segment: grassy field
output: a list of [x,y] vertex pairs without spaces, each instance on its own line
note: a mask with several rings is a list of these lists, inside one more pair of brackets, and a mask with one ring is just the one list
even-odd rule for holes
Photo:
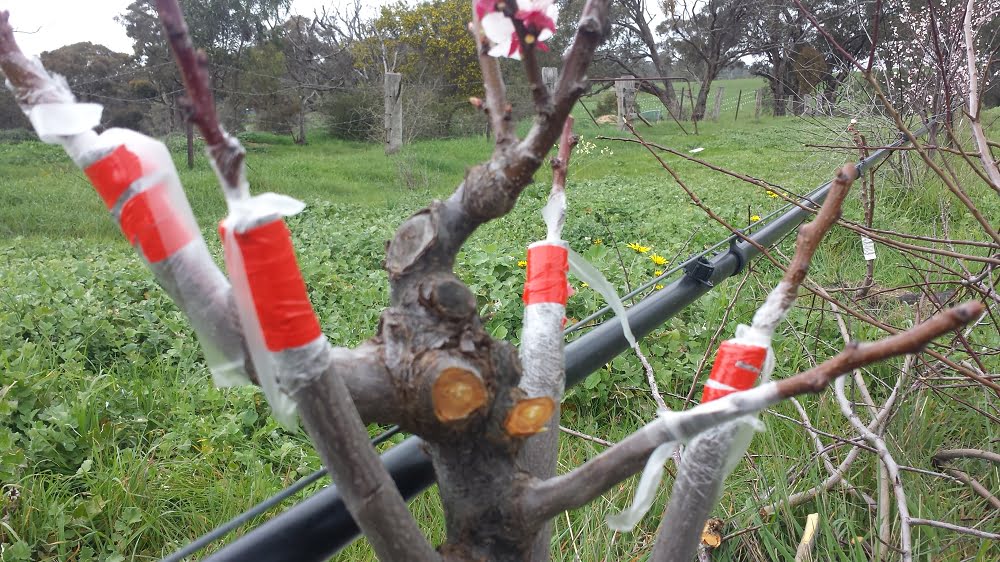
[[[169,553],[321,466],[305,437],[282,430],[270,417],[261,395],[251,388],[214,389],[187,322],[157,287],[116,231],[89,185],[58,148],[32,143],[0,144],[0,481],[0,542],[3,560],[152,560]],[[490,143],[482,137],[417,142],[390,158],[376,145],[338,141],[316,133],[307,147],[267,134],[245,135],[252,188],[296,196],[309,206],[290,222],[308,289],[326,334],[335,345],[355,345],[370,336],[388,296],[381,260],[395,226],[430,199],[450,194],[469,166],[489,156]],[[620,135],[613,127],[598,128],[578,111],[578,132],[584,137],[570,171],[570,215],[564,236],[608,275],[623,293],[661,268],[625,245],[635,241],[673,262],[718,240],[727,232],[708,220],[642,147],[596,137]],[[876,539],[876,516],[839,488],[767,519],[756,513],[773,486],[775,498],[812,487],[827,476],[805,431],[779,416],[764,415],[767,431],[758,435],[714,513],[727,522],[726,534],[749,530],[723,542],[717,560],[791,560],[807,514],[821,514],[818,548],[823,560],[865,560]],[[699,157],[802,193],[827,180],[844,156],[802,148],[846,124],[840,119],[817,124],[796,118],[754,120],[750,81],[727,84],[724,105],[744,89],[739,121],[730,107],[717,123],[701,122],[698,136],[683,134],[672,122],[639,129],[650,140],[684,151],[702,147]],[[459,256],[458,272],[478,296],[481,313],[494,336],[516,339],[520,328],[523,247],[545,233],[539,215],[551,173],[544,170],[510,215],[481,228]],[[622,355],[568,394],[563,425],[614,442],[656,414],[638,359]],[[997,426],[964,406],[929,392],[904,402],[886,432],[900,463],[931,470],[930,456],[941,447],[985,447],[1000,438]],[[737,278],[723,284],[643,340],[669,406],[682,409],[695,372],[740,283]],[[613,533],[604,524],[604,516],[630,503],[634,478],[586,508],[556,519],[554,560],[643,560],[648,554],[669,488],[669,477],[650,512],[633,534]],[[781,206],[762,190],[670,156],[667,161],[715,212],[738,227]],[[776,342],[779,376],[791,374],[835,353],[841,344],[833,319],[807,302],[786,321]],[[947,480],[906,472],[912,515],[971,525],[990,513],[989,506],[965,487]],[[913,233],[934,232],[945,188],[932,181],[907,189],[880,182],[878,224]],[[210,247],[219,252],[213,225],[224,213],[222,198],[203,155],[190,172],[183,167],[179,139],[170,139],[184,184]],[[819,252],[813,278],[827,287],[860,282],[865,267],[856,235],[838,229]],[[914,531],[918,560],[1000,559],[998,545],[921,526]],[[778,275],[762,263],[753,267],[722,333],[724,338],[746,321]],[[829,393],[801,401],[815,426],[839,435],[852,435]],[[904,256],[881,247],[875,279],[884,287],[913,282]],[[440,505],[431,493],[410,504],[434,542],[443,539]],[[560,465],[565,470],[601,451],[597,443],[563,436]],[[847,474],[853,485],[874,495],[876,464],[865,453]],[[945,210],[954,239],[981,239],[971,218],[954,206]],[[595,293],[578,284],[566,314],[579,319],[603,304]],[[874,393],[882,397],[897,375],[900,361],[866,370]],[[884,320],[902,326],[912,319],[912,309],[886,299],[873,306]],[[984,392],[962,387],[953,393],[977,407],[997,411]],[[983,188],[970,190],[988,216],[1000,216],[1000,205]],[[1000,489],[996,466],[969,465],[989,488]],[[372,560],[368,546],[360,540],[336,560]],[[856,221],[862,216],[858,200],[851,197],[844,215]],[[999,346],[997,334],[975,334],[977,344]],[[851,327],[858,338],[878,337],[876,331],[859,324]],[[798,417],[787,403],[775,413]]]

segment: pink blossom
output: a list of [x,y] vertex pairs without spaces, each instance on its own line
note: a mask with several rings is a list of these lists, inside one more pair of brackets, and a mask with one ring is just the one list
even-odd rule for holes
[[[514,22],[501,11],[504,6],[503,1],[491,0],[477,0],[475,6],[477,15],[481,14],[480,19],[484,33],[493,45],[489,52],[490,56],[503,56],[516,59],[520,58],[522,47],[521,40],[517,34]],[[543,42],[552,37],[555,30],[558,11],[552,0],[522,0],[518,5],[518,9],[513,18],[525,27],[524,44],[537,46],[540,50],[549,50]]]

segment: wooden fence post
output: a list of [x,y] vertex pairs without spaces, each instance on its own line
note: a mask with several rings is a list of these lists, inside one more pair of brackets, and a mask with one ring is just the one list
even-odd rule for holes
[[755,115],[754,119],[759,120],[760,115],[763,103],[763,97],[764,89],[763,88],[756,90],[755,105]]
[[386,155],[398,152],[401,148],[403,141],[402,135],[403,125],[401,95],[401,73],[386,72],[384,78],[384,98],[385,108],[384,121],[385,135],[384,142]]
[[631,75],[627,75],[616,81],[615,86],[617,101],[618,123],[619,130],[626,130],[625,122],[631,122],[635,112],[636,88],[636,83]]
[[685,91],[685,87],[682,86],[678,111],[678,120],[684,120],[684,109]]
[[721,109],[722,100],[724,93],[724,87],[719,87],[716,93],[714,106],[713,111],[713,121],[718,121]]
[[542,67],[541,72],[543,84],[545,85],[550,94],[554,93],[557,83],[559,73],[557,68],[553,67]]
[[740,88],[738,95],[738,99],[735,114],[734,121],[737,121],[742,97],[742,91]]

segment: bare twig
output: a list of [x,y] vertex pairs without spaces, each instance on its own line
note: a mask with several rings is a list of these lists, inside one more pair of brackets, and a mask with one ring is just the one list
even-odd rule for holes
[[956,525],[940,521],[912,517],[908,519],[909,525],[918,525],[931,526],[977,537],[992,540],[1000,540],[1000,533],[993,533],[958,525]]
[[196,124],[204,137],[227,197],[246,198],[249,193],[245,178],[245,151],[238,141],[223,130],[217,116],[208,69],[208,60],[204,52],[196,50],[192,42],[178,0],[156,0],[156,7],[163,25],[188,95],[191,120]]
[[573,436],[599,444],[606,447],[612,446],[615,444],[606,440],[587,434],[560,425],[559,427],[560,431]]
[[512,109],[506,98],[506,89],[497,58],[493,57],[488,54],[490,48],[489,41],[484,34],[480,21],[473,6],[473,32],[477,45],[477,54],[484,83],[485,98],[485,109],[495,136],[497,149],[505,148],[515,142],[514,125],[511,114]]
[[[845,378],[835,380],[835,393],[842,412],[851,424],[870,444],[876,448],[889,479],[894,493],[901,522],[900,541],[900,552],[904,562],[912,561],[912,545],[909,525],[908,521],[909,515],[905,492],[899,474],[899,468],[881,436],[864,425],[853,411],[852,407],[844,392]],[[888,528],[885,521],[885,511],[880,511],[880,527],[879,536],[884,539]],[[882,505],[882,498],[880,493],[880,510],[885,510],[887,506]],[[852,343],[846,338],[848,346]]]
[[971,476],[966,472],[949,465],[947,461],[963,458],[976,458],[1000,464],[1000,456],[996,453],[975,449],[940,450],[932,456],[932,462],[935,467],[970,487],[976,493],[983,498],[995,509],[1000,510],[1000,500],[976,479]]
[[824,389],[839,376],[865,364],[920,350],[932,339],[953,330],[978,316],[982,309],[981,303],[970,302],[940,313],[929,320],[900,334],[869,344],[850,343],[846,351],[810,370],[780,381],[760,386],[750,390],[734,393],[683,412],[672,412],[667,418],[653,421],[615,445],[571,472],[543,481],[526,481],[520,494],[521,512],[527,517],[549,518],[565,510],[582,506],[617,483],[639,471],[653,450],[665,442],[690,439],[708,429],[745,415],[757,412],[786,398]]
[[[297,403],[302,420],[324,462],[341,488],[348,509],[378,555],[385,560],[438,560],[439,556],[425,539],[369,440],[366,428],[340,374],[350,370],[356,362],[349,361],[345,364],[336,360],[332,349],[326,344],[326,356],[312,357],[313,369],[292,374],[282,384]],[[191,102],[192,118],[205,137],[227,199],[244,199],[249,197],[249,187],[245,179],[244,152],[238,141],[225,133],[218,121],[207,70],[207,59],[203,52],[195,52],[178,0],[157,0],[156,5]],[[321,375],[324,361],[329,369]]]
[[972,18],[976,0],[968,0],[963,21],[963,29],[967,62],[967,74],[969,82],[968,99],[968,114],[974,140],[978,148],[981,161],[994,190],[1000,192],[1000,170],[992,157],[980,119],[978,73],[976,64],[975,37],[972,27]]
[[660,394],[654,371],[650,363],[643,353],[638,343],[633,348],[643,367],[650,389],[651,394],[659,409],[666,410],[667,406]]

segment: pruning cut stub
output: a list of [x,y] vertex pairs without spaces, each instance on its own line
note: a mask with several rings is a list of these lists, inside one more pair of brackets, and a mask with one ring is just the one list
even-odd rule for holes
[[572,291],[567,281],[568,266],[568,248],[563,244],[556,244],[549,242],[539,242],[529,246],[528,251],[526,283],[524,287],[523,300],[526,306],[541,303],[556,303],[565,305]]
[[433,406],[437,419],[443,422],[449,422],[464,419],[477,410],[486,402],[486,390],[482,379],[471,371],[451,366],[440,373],[433,386],[432,393]]
[[543,431],[555,411],[555,401],[547,396],[543,396],[519,401],[511,410],[505,422],[505,428],[508,434],[514,437],[527,437]]
[[753,387],[763,370],[768,351],[766,347],[744,344],[728,340],[721,344],[709,378],[705,385],[701,401],[705,403],[738,391],[746,390]]
[[289,229],[281,218],[241,232],[235,231],[234,237],[240,250],[251,295],[266,347],[271,353],[306,345],[321,336],[321,328],[307,295],[306,287],[297,263]]

